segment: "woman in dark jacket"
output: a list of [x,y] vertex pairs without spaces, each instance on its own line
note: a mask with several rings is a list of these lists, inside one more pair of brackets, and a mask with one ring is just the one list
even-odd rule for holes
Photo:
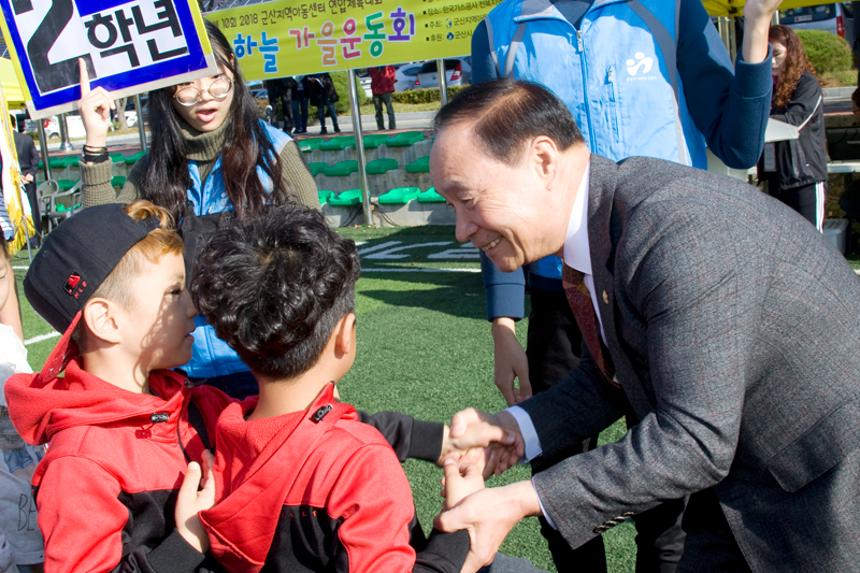
[[822,91],[800,41],[792,29],[786,26],[778,25],[770,28],[769,40],[773,50],[773,64],[772,71],[774,82],[771,117],[797,127],[800,136],[795,140],[781,141],[766,145],[760,166],[770,194],[800,213],[821,231],[824,219],[825,185],[827,177],[827,160]]
[[326,121],[326,114],[330,116],[332,121],[334,132],[338,133],[341,131],[339,127],[335,105],[338,99],[338,95],[336,91],[330,74],[326,73],[319,73],[313,75],[305,76],[304,80],[306,92],[311,103],[317,107],[321,128],[320,134],[327,134]]

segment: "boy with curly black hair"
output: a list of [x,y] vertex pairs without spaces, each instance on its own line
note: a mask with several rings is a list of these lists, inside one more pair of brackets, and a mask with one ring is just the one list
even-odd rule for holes
[[360,265],[354,243],[330,231],[319,212],[301,207],[282,207],[247,223],[224,226],[213,236],[197,262],[191,290],[198,309],[250,367],[259,384],[259,398],[226,407],[216,427],[216,484],[220,502],[199,515],[209,535],[212,554],[231,571],[379,571],[460,571],[469,550],[469,537],[465,530],[451,534],[434,533],[425,541],[416,524],[409,483],[391,447],[377,430],[361,422],[353,406],[337,401],[334,384],[350,370],[356,354],[354,292]]

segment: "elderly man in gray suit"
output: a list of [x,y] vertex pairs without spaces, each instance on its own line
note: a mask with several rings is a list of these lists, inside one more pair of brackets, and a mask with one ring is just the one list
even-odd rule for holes
[[454,417],[452,434],[470,423],[491,422],[517,433],[527,458],[550,454],[604,429],[622,416],[625,399],[642,420],[618,442],[569,458],[529,481],[478,491],[439,517],[438,525],[448,530],[469,529],[474,550],[488,560],[513,525],[525,516],[543,513],[573,547],[659,502],[691,494],[681,571],[856,571],[860,560],[860,280],[841,257],[800,216],[744,183],[660,160],[635,158],[615,163],[589,153],[564,104],[536,84],[500,81],[466,89],[438,113],[430,167],[436,188],[455,209],[457,240],[472,242],[505,271],[550,254],[560,254],[565,262],[565,289],[584,337],[584,358],[579,368],[549,391],[492,416],[468,409]]

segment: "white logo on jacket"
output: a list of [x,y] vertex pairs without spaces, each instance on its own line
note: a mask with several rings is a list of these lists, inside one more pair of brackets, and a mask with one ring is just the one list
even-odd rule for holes
[[646,57],[643,52],[639,51],[634,54],[634,58],[627,59],[625,63],[629,76],[636,77],[641,71],[642,75],[646,75],[650,73],[654,64],[654,59],[651,57]]

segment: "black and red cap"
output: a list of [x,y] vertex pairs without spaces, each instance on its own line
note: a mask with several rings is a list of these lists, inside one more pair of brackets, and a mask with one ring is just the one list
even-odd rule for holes
[[125,212],[126,204],[109,204],[86,208],[63,222],[49,234],[31,264],[24,280],[24,291],[33,308],[57,331],[64,333],[87,301],[129,250],[160,224],[158,217],[149,217],[137,222]]

